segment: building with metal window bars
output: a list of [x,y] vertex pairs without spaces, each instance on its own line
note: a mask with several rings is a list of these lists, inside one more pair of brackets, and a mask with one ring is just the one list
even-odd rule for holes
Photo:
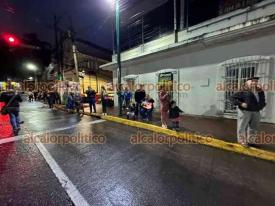
[[[143,84],[147,93],[157,100],[157,84],[165,82],[173,98],[187,114],[231,118],[236,118],[236,108],[230,101],[232,95],[242,87],[246,79],[255,76],[261,76],[260,82],[266,92],[267,106],[262,113],[264,122],[275,123],[275,45],[275,0],[256,0],[252,1],[230,0],[215,0],[213,4],[215,11],[200,13],[200,8],[208,9],[209,5],[197,0],[173,0],[167,2],[158,8],[142,16],[141,34],[133,34],[126,29],[128,37],[122,37],[124,44],[128,44],[121,53],[123,85],[135,90],[135,85]],[[113,71],[115,85],[117,81],[117,74],[116,55],[113,55],[113,61],[101,67]],[[160,20],[160,25],[154,20],[158,15],[156,11],[163,11],[167,11],[161,14],[171,19],[164,22]],[[128,40],[134,42],[138,38],[137,42],[129,44]],[[158,107],[158,100],[155,106]]]

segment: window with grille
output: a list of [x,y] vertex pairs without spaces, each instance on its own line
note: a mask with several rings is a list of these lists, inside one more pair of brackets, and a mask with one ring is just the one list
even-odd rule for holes
[[256,76],[258,64],[257,63],[251,64],[252,63],[245,65],[235,65],[227,66],[225,72],[225,112],[229,113],[231,112],[235,112],[236,110],[236,106],[232,104],[231,99],[233,95],[234,94],[239,91],[244,84],[247,80],[249,78]]
[[218,83],[222,83],[223,87],[222,90],[218,89],[217,96],[218,106],[219,110],[224,112],[224,114],[235,115],[236,113],[236,106],[232,104],[232,95],[241,90],[245,83],[247,79],[255,76],[260,77],[260,84],[268,84],[271,77],[271,57],[267,56],[245,56],[243,57],[239,57],[227,60],[221,63],[221,67],[218,71],[217,80]]

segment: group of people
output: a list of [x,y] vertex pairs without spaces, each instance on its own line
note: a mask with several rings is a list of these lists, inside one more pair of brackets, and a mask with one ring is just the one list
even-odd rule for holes
[[67,95],[65,92],[64,97],[64,99],[66,107],[66,108],[68,111],[72,111],[76,110],[78,114],[79,113],[80,115],[80,111],[83,110],[83,106],[84,98],[80,93],[81,92],[72,93],[74,92],[69,92]]
[[[87,92],[86,90],[87,102],[89,103],[90,113],[94,112],[95,113],[97,112],[96,103],[97,100],[96,97],[97,94],[96,91],[89,86]],[[102,108],[102,113],[103,115],[107,115],[107,113],[108,99],[109,99],[107,90],[106,90],[105,86],[101,86],[100,100]]]
[[[265,94],[258,84],[259,77],[251,77],[245,83],[245,87],[240,91],[235,93],[232,97],[232,103],[238,107],[237,126],[238,141],[241,145],[246,146],[254,143],[252,137],[255,138],[258,131],[261,117],[260,111],[264,109],[266,105]],[[152,120],[155,102],[145,91],[141,85],[140,88],[135,91],[134,96],[126,87],[121,95],[124,110],[126,110],[127,118],[136,120],[140,115],[143,120]],[[172,129],[178,130],[180,122],[180,115],[183,111],[179,108],[174,100],[172,100],[169,93],[164,86],[160,86],[159,89],[158,95],[160,106],[160,112],[162,127],[167,128],[169,118],[172,123]],[[12,90],[1,92],[0,101],[6,103],[5,107],[1,109],[1,114],[9,114],[11,124],[14,130],[14,134],[18,134],[20,127],[19,109],[22,99],[19,93]],[[78,93],[69,93],[66,99],[66,105],[67,109],[75,109],[79,112],[82,107],[83,110],[83,104],[86,100],[90,107],[90,112],[96,112],[96,92],[90,86],[86,92],[86,97]],[[46,92],[33,92],[33,98],[31,92],[29,92],[29,101],[34,101],[31,99],[48,101],[49,107],[52,108],[54,104],[60,103],[60,95],[55,91],[50,91]],[[101,86],[101,95],[100,95],[102,107],[103,115],[107,115],[108,94],[104,86]]]
[[30,102],[37,101],[41,101],[45,99],[46,99],[47,95],[47,91],[38,91],[34,90],[36,91],[28,91],[27,93],[28,97],[28,101]]
[[133,97],[133,95],[131,91],[126,87],[122,93],[121,94],[121,99],[123,108],[126,112],[127,118],[135,120],[139,118],[140,115],[143,120],[151,121],[152,119],[152,115],[154,108],[154,100],[147,94],[146,94],[145,90],[141,87],[135,91],[134,96],[134,102],[132,101]]
[[[151,98],[149,94],[146,93],[141,84],[140,87],[136,90],[134,94],[134,99],[132,94],[126,87],[121,96],[122,97],[123,107],[127,110],[126,114],[128,119],[132,119],[135,120],[139,118],[139,114],[143,120],[148,121],[152,121],[155,100]],[[172,129],[177,130],[181,127],[179,126],[180,122],[180,115],[183,111],[176,105],[176,102],[171,99],[171,95],[166,91],[164,86],[160,86],[159,91],[160,112],[161,116],[162,127],[167,129],[168,122],[170,118],[172,125]],[[133,98],[135,102],[131,103],[131,102]]]
[[[70,111],[76,110],[79,114],[81,110],[84,112],[84,103],[89,103],[90,113],[97,113],[97,105],[96,107],[97,100],[96,95],[97,97],[97,92],[89,86],[86,92],[85,91],[85,95],[78,92],[75,93],[71,92],[64,96],[66,108]],[[100,103],[101,101],[102,109],[102,113],[103,115],[107,115],[108,97],[108,93],[105,87],[103,86],[101,86]]]
[[28,91],[27,93],[28,97],[28,101],[30,102],[37,101],[43,101],[43,102],[48,104],[49,106],[49,108],[53,108],[53,105],[56,104],[61,104],[61,98],[58,92],[56,91],[39,91],[33,90],[35,91]]

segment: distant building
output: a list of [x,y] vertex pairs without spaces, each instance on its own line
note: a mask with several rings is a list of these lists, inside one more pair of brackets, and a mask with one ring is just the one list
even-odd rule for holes
[[[156,84],[166,83],[171,94],[187,114],[231,118],[236,118],[236,107],[231,104],[230,98],[248,77],[260,76],[265,88],[267,100],[267,106],[263,112],[263,121],[275,123],[275,93],[275,48],[274,44],[275,38],[275,2],[271,0],[215,0],[210,2],[198,0],[170,0],[156,9],[134,19],[131,23],[122,29],[122,82],[134,91],[136,84],[144,84],[146,90],[154,99],[158,100]],[[117,84],[117,72],[116,55],[113,55],[113,61],[100,67],[104,69],[113,71],[113,83]]]
[[[111,62],[112,51],[106,49],[96,45],[90,42],[80,39],[75,39],[76,51],[76,58],[78,66],[78,76],[76,73],[74,56],[73,51],[73,45],[71,39],[67,37],[63,42],[62,47],[63,52],[62,55],[62,60],[61,71],[64,81],[80,82],[81,91],[83,92],[90,86],[98,92],[99,92],[102,85],[108,85],[108,83],[112,82],[112,72],[108,71],[105,71],[100,68],[101,65]],[[57,74],[58,69],[56,64],[50,64],[48,71],[48,79],[58,79]]]

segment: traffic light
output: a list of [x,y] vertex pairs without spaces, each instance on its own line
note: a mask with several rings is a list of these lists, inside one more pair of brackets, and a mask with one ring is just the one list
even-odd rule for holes
[[2,34],[2,37],[4,40],[8,45],[8,46],[15,47],[20,45],[21,43],[19,39],[14,35],[10,34]]

